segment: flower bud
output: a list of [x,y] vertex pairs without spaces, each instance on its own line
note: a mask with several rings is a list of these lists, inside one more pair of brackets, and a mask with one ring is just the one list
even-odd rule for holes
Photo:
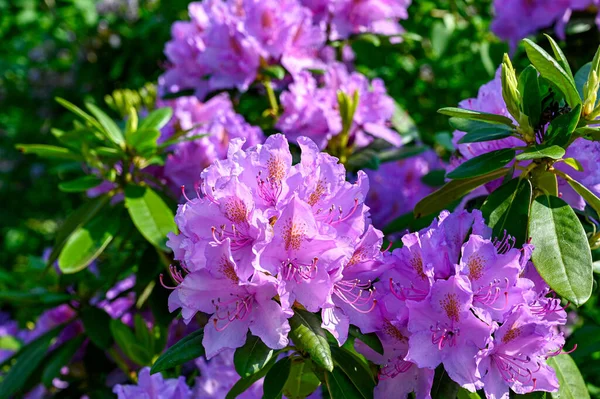
[[521,115],[520,106],[520,93],[518,89],[518,82],[515,71],[507,54],[505,54],[502,65],[502,94],[510,114],[517,120],[519,120]]

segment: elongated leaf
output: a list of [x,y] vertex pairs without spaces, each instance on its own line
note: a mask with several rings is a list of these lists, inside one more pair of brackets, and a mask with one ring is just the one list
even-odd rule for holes
[[58,187],[61,191],[68,192],[80,192],[85,191],[94,187],[100,184],[103,180],[95,176],[89,175],[85,176],[66,182],[60,183]]
[[478,393],[474,392],[471,392],[461,387],[460,387],[457,394],[457,399],[481,399],[481,398]]
[[261,73],[271,78],[279,80],[283,79],[285,76],[285,69],[279,65],[272,65],[261,68]]
[[383,355],[384,351],[381,341],[375,333],[364,334],[360,331],[358,327],[351,325],[349,329],[349,336],[353,337],[359,340],[381,355]]
[[2,290],[0,293],[0,301],[9,302],[19,306],[27,306],[31,305],[40,306],[38,305],[55,306],[67,302],[72,299],[72,295],[64,293],[46,292],[45,291],[39,292],[30,292],[16,291]]
[[113,340],[109,330],[111,318],[105,311],[95,307],[84,307],[81,312],[80,318],[81,318],[86,334],[95,345],[102,349],[108,349],[112,345]]
[[285,397],[289,399],[303,399],[311,394],[320,386],[321,382],[314,372],[313,370],[312,363],[309,359],[297,359],[292,361],[291,369],[286,383],[283,390]]
[[101,125],[103,129],[102,130],[105,134],[107,138],[119,147],[123,147],[125,140],[122,132],[115,122],[103,111],[95,105],[90,103],[86,103],[86,106],[90,112],[94,115]]
[[580,172],[585,170],[583,168],[583,167],[579,161],[578,161],[574,158],[565,158],[564,157],[563,162],[568,165],[575,170]]
[[453,128],[460,131],[467,132],[467,133],[476,130],[486,128],[492,128],[492,127],[506,130],[510,131],[514,130],[512,128],[504,124],[493,121],[472,120],[459,117],[451,117],[449,120],[449,125]]
[[544,139],[545,143],[556,145],[563,147],[568,143],[579,122],[581,110],[581,106],[580,104],[567,113],[559,116],[553,120],[551,122],[548,128]]
[[44,359],[52,340],[56,337],[61,330],[63,326],[60,326],[50,331],[22,348],[15,356],[17,361],[3,378],[0,384],[0,399],[7,399],[18,393],[24,386],[29,378],[34,372],[38,366]]
[[448,174],[447,177],[453,179],[463,179],[482,176],[502,168],[515,158],[515,149],[507,148],[489,152],[468,160],[461,164]]
[[556,197],[543,195],[535,199],[532,204],[529,225],[529,234],[535,247],[532,257],[533,262],[541,276],[555,292],[578,306],[586,302],[591,295],[593,282],[592,271],[592,259],[586,233],[572,208],[562,200]]
[[203,334],[204,334],[203,330],[198,330],[188,335],[172,346],[155,361],[151,368],[151,375],[177,366],[199,357],[204,356],[204,348],[202,344]]
[[77,161],[83,161],[83,157],[80,155],[72,152],[67,148],[50,145],[38,144],[19,144],[15,146],[18,150],[26,154],[33,154],[44,158],[57,159]]
[[583,86],[587,82],[590,70],[591,70],[591,62],[589,62],[585,64],[576,72],[574,79],[576,87],[581,98],[584,100]]
[[589,399],[590,396],[583,378],[573,359],[567,354],[562,354],[557,356],[549,358],[547,362],[555,371],[559,382],[559,391],[556,393],[551,393],[552,397],[556,399]]
[[262,368],[259,372],[247,378],[242,378],[238,381],[234,385],[231,389],[226,396],[226,399],[233,399],[235,398],[244,392],[249,388],[257,381],[266,375],[271,369],[277,361],[277,356],[278,352],[269,362],[266,366]]
[[538,125],[541,112],[541,98],[537,70],[531,64],[520,73],[518,84],[522,97],[522,105],[524,113],[529,117],[529,124],[534,127]]
[[529,59],[539,72],[541,76],[554,83],[563,93],[568,104],[573,108],[582,102],[573,80],[555,59],[552,58],[548,53],[535,43],[528,39],[524,39],[523,42]]
[[268,372],[265,377],[263,388],[264,392],[263,395],[263,399],[278,399],[282,397],[283,391],[291,370],[291,361],[290,357],[285,357],[278,361]]
[[332,346],[331,349],[334,362],[339,369],[343,371],[351,382],[360,393],[364,399],[368,399],[373,398],[373,393],[375,385],[375,381],[370,369],[350,352],[342,348],[339,348]]
[[550,43],[553,51],[554,56],[557,61],[570,78],[574,81],[572,72],[567,60],[563,52],[556,42],[555,42],[553,38],[547,34],[544,34]]
[[558,188],[558,183],[556,175],[547,171],[533,177],[535,178],[532,181],[534,187],[549,195],[557,196],[559,195]]
[[484,184],[502,177],[508,173],[509,169],[500,169],[485,175],[467,179],[454,180],[448,183],[438,190],[418,202],[414,209],[414,213],[417,218],[442,210],[449,204],[461,198],[476,188]]
[[431,390],[431,395],[432,399],[445,399],[456,398],[458,394],[460,386],[449,377],[447,373],[442,366],[438,366],[435,371],[434,379]]
[[438,113],[454,117],[473,120],[494,122],[504,124],[510,127],[514,127],[512,120],[505,116],[475,111],[459,108],[451,107],[447,107],[438,110]]
[[133,133],[127,138],[127,142],[131,147],[135,149],[137,153],[143,156],[150,156],[157,148],[157,141],[160,136],[160,131],[156,129],[139,129],[134,133]]
[[118,319],[112,319],[110,322],[110,331],[116,343],[127,356],[136,363],[143,366],[151,364],[152,356],[153,346],[143,346],[139,344],[133,331],[126,325]]
[[66,241],[64,246],[58,258],[58,264],[62,272],[68,274],[77,272],[85,268],[101,254],[110,243],[119,230],[120,224],[120,214],[119,209],[115,209],[107,213],[96,216],[93,220],[75,230]]
[[325,384],[328,390],[331,399],[363,399],[363,397],[349,379],[346,374],[342,372],[339,368],[334,368],[332,372],[325,372]]
[[168,107],[162,107],[164,108],[159,108],[149,113],[146,118],[143,119],[139,125],[138,130],[159,130],[163,128],[167,124],[171,118],[173,113],[172,108]]
[[147,187],[128,185],[125,190],[125,204],[133,222],[142,235],[152,244],[160,248],[165,251],[169,251],[165,244],[168,232],[176,232],[173,212],[156,192]]
[[321,327],[321,322],[315,315],[304,310],[296,309],[293,317],[289,319],[291,330],[289,334],[298,349],[309,354],[314,363],[326,370],[331,371],[333,368],[333,362],[329,345],[327,341],[327,337],[324,331]]
[[487,199],[481,209],[483,215],[487,221],[489,226],[493,229],[493,237],[502,238],[505,231],[515,238],[517,247],[522,246],[527,240],[527,223],[529,216],[529,211],[532,194],[532,187],[530,182],[526,179],[516,178],[496,189]]
[[274,351],[263,343],[261,339],[253,335],[249,335],[244,346],[236,350],[234,356],[234,363],[237,373],[243,378],[248,377],[258,372],[269,362],[273,355]]
[[596,195],[583,185],[577,181],[570,179],[572,180],[567,180],[569,184],[578,194],[582,196],[587,203],[595,210],[598,215],[600,215],[600,199]]
[[[503,139],[512,136],[512,131],[505,129],[499,129],[495,127],[491,126],[491,127],[482,128],[474,130],[468,133],[464,136],[457,142],[460,144],[469,143],[490,141]],[[500,126],[505,126],[503,125],[497,125]]]
[[557,160],[561,158],[565,155],[565,150],[561,147],[554,145],[550,146],[537,146],[529,148],[524,151],[516,156],[516,159],[520,161],[524,160],[528,160],[545,158],[549,158]]
[[592,141],[600,141],[600,128],[582,127],[577,129],[576,129],[574,133],[582,137],[584,137]]
[[107,205],[110,198],[108,195],[102,195],[88,201],[75,211],[70,214],[60,227],[56,235],[55,243],[53,247],[47,263],[48,265],[52,265],[57,259],[67,240],[73,232],[88,222],[102,209]]
[[56,97],[55,100],[64,107],[79,117],[90,125],[95,127],[100,130],[101,126],[96,119],[72,103],[62,98]]
[[69,363],[71,359],[80,348],[84,340],[84,336],[81,335],[65,343],[51,354],[44,367],[41,378],[42,382],[46,387],[50,387],[54,378],[58,377],[62,368]]

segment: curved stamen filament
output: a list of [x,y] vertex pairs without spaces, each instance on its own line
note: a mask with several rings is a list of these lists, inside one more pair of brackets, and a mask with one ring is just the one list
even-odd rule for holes
[[422,300],[428,295],[428,291],[418,288],[417,289],[411,281],[411,287],[406,287],[394,282],[392,278],[389,278],[389,284],[390,292],[398,299],[402,301],[411,300]]
[[331,224],[336,224],[344,222],[348,220],[356,211],[359,205],[359,201],[356,197],[354,200],[354,205],[352,209],[346,214],[347,215],[342,217],[342,215],[343,211],[341,207],[339,207],[339,214],[337,220],[332,220],[334,219],[333,214],[334,208],[333,206],[330,210],[330,215],[331,215],[330,219],[328,223]]
[[379,379],[381,380],[395,378],[399,374],[407,372],[413,365],[413,363],[406,361],[402,360],[401,358],[397,358],[393,363],[389,363],[385,365],[380,369],[379,374]]
[[504,230],[504,234],[502,238],[502,239],[495,238],[493,242],[499,254],[504,254],[513,249],[516,243],[516,239],[512,236],[508,234],[507,234],[506,230]]
[[434,326],[429,327],[432,334],[431,343],[438,345],[438,349],[442,350],[447,343],[449,347],[454,347],[457,343],[457,337],[460,336],[460,329],[456,328],[452,325],[448,326],[449,325],[445,324],[441,327],[439,321],[434,328]]
[[318,270],[317,267],[318,258],[314,258],[312,262],[308,265],[304,265],[300,263],[295,260],[293,261],[289,259],[282,263],[282,276],[287,280],[293,280],[299,284],[306,280],[310,280],[314,279],[317,275]]
[[[357,280],[342,280],[334,285],[334,293],[343,301],[348,304],[357,311],[361,313],[368,313],[375,308],[377,301],[373,298],[375,294],[375,288],[371,288],[371,280],[364,284]],[[363,308],[368,305],[368,308]]]
[[[219,297],[215,303],[214,299],[212,302],[215,307],[215,312],[213,315],[213,322],[216,330],[220,332],[224,331],[230,324],[236,320],[245,320],[251,312],[255,296],[249,295],[245,297],[236,296],[229,300],[224,302]],[[219,322],[224,321],[223,325],[219,326]]]

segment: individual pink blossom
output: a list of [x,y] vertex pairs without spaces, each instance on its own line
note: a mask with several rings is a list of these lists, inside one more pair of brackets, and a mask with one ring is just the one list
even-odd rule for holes
[[137,385],[117,385],[113,388],[113,392],[117,395],[118,399],[192,399],[192,392],[185,382],[185,377],[181,376],[176,379],[164,379],[160,373],[150,375],[150,368],[144,367],[138,374],[138,381]]

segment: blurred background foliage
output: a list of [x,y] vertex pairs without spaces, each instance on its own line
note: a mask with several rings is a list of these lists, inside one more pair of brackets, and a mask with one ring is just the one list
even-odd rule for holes
[[[175,20],[187,18],[187,0],[0,0],[0,265],[0,291],[17,286],[25,291],[35,286],[56,284],[56,276],[38,273],[45,267],[40,258],[44,250],[52,245],[56,229],[68,214],[81,203],[81,197],[56,190],[61,175],[70,172],[48,161],[20,154],[13,146],[17,143],[53,143],[50,127],[67,127],[73,117],[53,100],[57,95],[80,105],[83,101],[102,103],[104,96],[119,88],[139,89],[162,74],[164,62],[163,46],[170,36],[170,26]],[[372,78],[379,77],[384,80],[390,94],[410,115],[425,142],[448,154],[452,151],[447,117],[435,113],[441,107],[454,106],[462,99],[476,96],[478,88],[492,78],[508,46],[489,31],[492,14],[492,0],[413,0],[408,19],[402,23],[407,33],[401,43],[390,43],[375,37],[365,37],[352,43],[359,71]],[[600,398],[600,303],[597,293],[574,317],[572,341],[580,345],[572,356],[578,363],[593,396]],[[568,38],[562,44],[574,71],[591,58],[599,42],[593,19],[585,15],[574,17],[567,28]],[[127,267],[145,264],[145,254],[137,254],[132,247],[133,261],[118,256],[120,245],[114,245],[107,257],[129,263]],[[30,308],[17,314],[16,319],[25,324],[43,310]],[[516,49],[514,64],[518,71],[525,59],[523,50]],[[106,270],[119,269],[121,264],[108,265]]]

